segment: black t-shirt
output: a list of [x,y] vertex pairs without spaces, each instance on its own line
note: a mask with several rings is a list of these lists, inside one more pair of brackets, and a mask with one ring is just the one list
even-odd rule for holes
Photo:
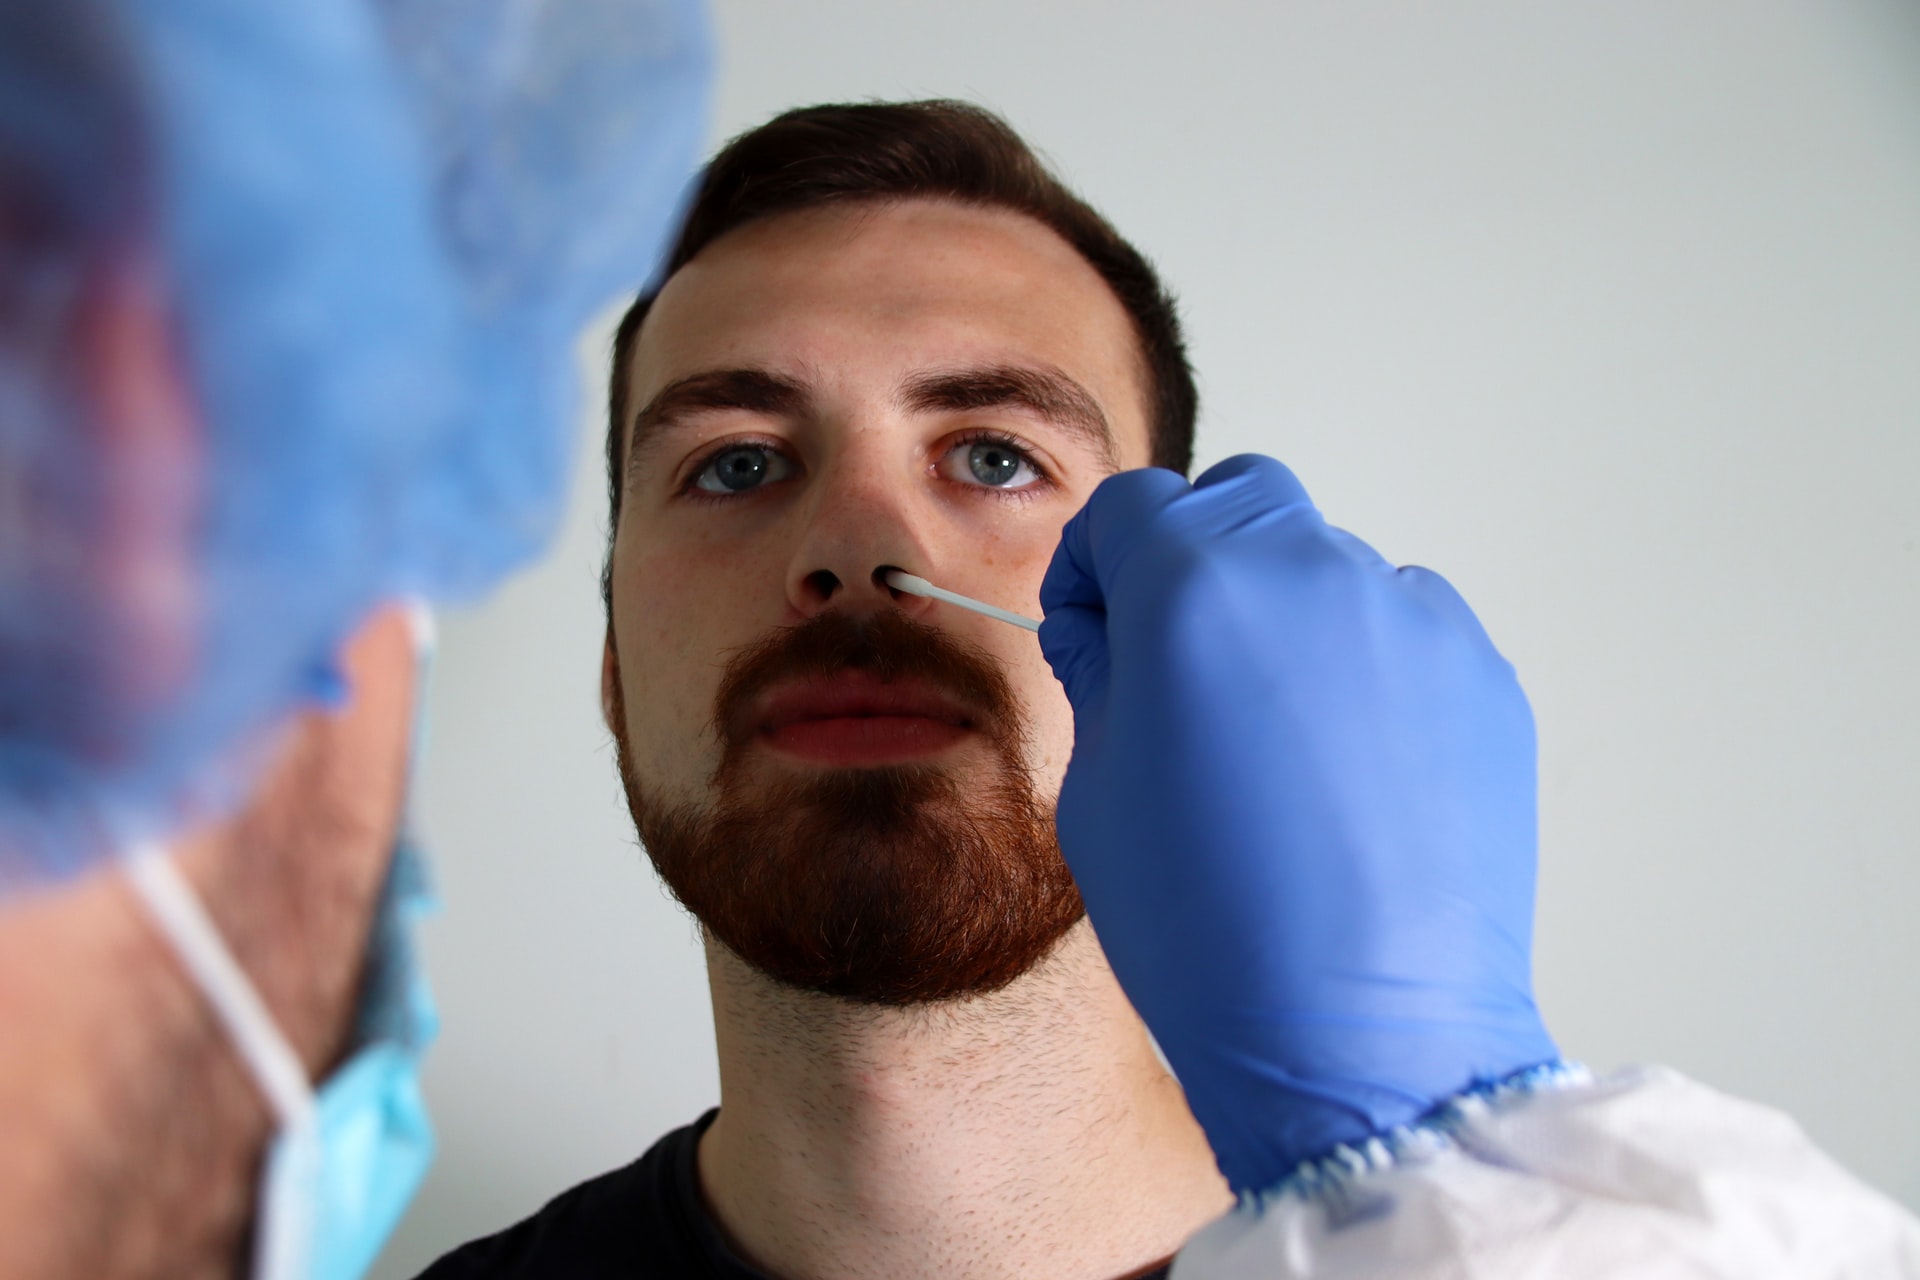
[[[417,1280],[675,1280],[770,1280],[732,1254],[707,1210],[697,1184],[696,1155],[699,1138],[718,1113],[711,1109],[694,1123],[668,1133],[634,1163],[575,1186],[514,1227],[456,1248],[429,1267]],[[1139,1275],[1138,1280],[1166,1280],[1166,1266]]]

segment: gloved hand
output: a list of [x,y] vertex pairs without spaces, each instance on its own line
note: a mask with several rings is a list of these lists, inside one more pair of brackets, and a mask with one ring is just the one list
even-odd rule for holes
[[1289,469],[1271,459],[1247,454],[1216,465],[1192,485],[1168,470],[1138,470],[1108,478],[1066,528],[1042,588],[1041,646],[1075,709],[1076,743],[1058,806],[1059,839],[1116,976],[1165,1052],[1235,1192],[1269,1188],[1304,1160],[1408,1121],[1463,1088],[1558,1058],[1532,999],[1530,964],[1536,853],[1535,741],[1530,709],[1513,673],[1460,596],[1441,578],[1420,568],[1395,569],[1361,541],[1327,525]]

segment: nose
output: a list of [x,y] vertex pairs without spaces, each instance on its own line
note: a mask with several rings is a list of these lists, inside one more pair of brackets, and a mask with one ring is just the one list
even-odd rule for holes
[[927,613],[932,602],[896,591],[885,582],[884,573],[897,567],[912,572],[933,562],[925,536],[931,513],[917,510],[912,486],[855,457],[846,457],[817,482],[789,562],[786,587],[790,606],[803,618],[811,618],[831,608],[859,612],[896,608],[918,618]]

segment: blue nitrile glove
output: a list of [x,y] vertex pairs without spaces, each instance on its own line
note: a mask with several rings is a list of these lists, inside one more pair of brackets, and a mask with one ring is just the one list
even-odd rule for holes
[[1058,806],[1059,839],[1118,980],[1163,1048],[1235,1192],[1270,1188],[1303,1160],[1405,1123],[1455,1092],[1558,1057],[1532,999],[1530,961],[1536,855],[1535,741],[1530,709],[1513,673],[1460,596],[1435,573],[1393,567],[1358,539],[1327,525],[1289,469],[1271,459],[1248,454],[1216,465],[1191,486],[1170,470],[1139,470],[1108,478],[1066,528],[1042,588],[1041,646],[1075,708],[1076,743]]

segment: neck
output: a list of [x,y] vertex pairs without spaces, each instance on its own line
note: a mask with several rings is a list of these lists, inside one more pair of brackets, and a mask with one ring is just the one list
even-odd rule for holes
[[252,1203],[249,1173],[269,1127],[266,1110],[194,991],[117,875],[97,873],[82,884],[9,906],[0,927],[0,1020],[23,1038],[0,1061],[0,1260],[0,1273],[10,1277],[228,1275],[237,1269]]
[[1002,991],[955,1004],[909,1009],[876,1008],[777,986],[709,940],[709,961],[721,1074],[722,1110],[700,1145],[702,1188],[721,1226],[748,1261],[788,1280],[910,1274],[980,1277],[1047,1275],[1103,1280],[1144,1270],[1175,1252],[1196,1229],[1229,1207],[1230,1199],[1199,1129],[1083,922],[1040,966]]

